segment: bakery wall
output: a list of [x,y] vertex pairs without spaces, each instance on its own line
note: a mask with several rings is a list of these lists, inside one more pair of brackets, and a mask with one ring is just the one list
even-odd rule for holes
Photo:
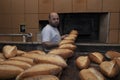
[[[0,0],[0,33],[20,33],[20,26],[21,24],[25,24],[26,26],[26,33],[32,33],[33,35],[31,42],[32,41],[37,41],[37,33],[39,32],[40,28],[39,24],[39,20],[47,20],[48,14],[49,13],[53,11],[55,11],[59,13],[81,13],[86,12],[84,13],[93,12],[106,12],[110,13],[109,29],[108,34],[108,39],[106,43],[120,43],[120,4],[120,0]],[[9,37],[1,36],[0,39],[0,41],[22,41],[22,37]]]

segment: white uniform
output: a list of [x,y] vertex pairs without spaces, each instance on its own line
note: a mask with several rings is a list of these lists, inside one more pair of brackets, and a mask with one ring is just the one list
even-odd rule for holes
[[59,43],[61,41],[61,37],[59,32],[57,28],[53,27],[52,26],[48,24],[49,25],[46,25],[43,29],[41,33],[42,37],[41,35],[42,41],[43,42],[49,41],[55,43]]

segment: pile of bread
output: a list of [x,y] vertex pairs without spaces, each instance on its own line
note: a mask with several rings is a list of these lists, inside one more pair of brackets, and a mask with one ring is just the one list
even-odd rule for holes
[[56,49],[51,50],[50,52],[46,53],[44,51],[40,50],[25,51],[21,50],[18,49],[17,46],[13,45],[5,45],[3,48],[1,53],[0,54],[0,80],[10,79],[13,78],[17,80],[59,80],[59,76],[62,70],[67,67],[66,59],[72,57],[73,53],[74,55],[74,51],[76,48],[74,42],[77,36],[77,31],[73,30],[72,30],[68,36],[60,42],[59,47]]
[[119,74],[120,66],[120,53],[116,51],[107,51],[104,56],[103,53],[98,52],[94,52],[90,53],[89,54],[85,56],[81,56],[77,57],[75,63],[76,61],[76,66],[78,67],[80,71],[79,74],[80,80],[106,80],[106,78],[112,78],[118,75]]

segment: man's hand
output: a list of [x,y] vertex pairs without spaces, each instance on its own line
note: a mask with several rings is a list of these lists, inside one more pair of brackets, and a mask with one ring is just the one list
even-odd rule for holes
[[69,35],[67,34],[63,35],[62,34],[61,39],[63,39]]

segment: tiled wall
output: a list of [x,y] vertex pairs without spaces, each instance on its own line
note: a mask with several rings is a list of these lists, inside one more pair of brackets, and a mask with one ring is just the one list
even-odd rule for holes
[[[20,33],[19,28],[20,24],[23,24],[23,22],[26,26],[26,32],[30,32],[34,34],[33,35],[32,41],[36,41],[36,35],[39,31],[39,20],[46,20],[49,18],[47,17],[50,12],[55,11],[61,13],[68,13],[87,12],[109,12],[110,14],[110,26],[108,35],[108,39],[107,43],[120,43],[120,4],[120,0],[0,0],[0,33]],[[7,38],[1,37],[0,39],[3,40],[21,41],[21,39],[19,38],[10,38],[12,37]]]

